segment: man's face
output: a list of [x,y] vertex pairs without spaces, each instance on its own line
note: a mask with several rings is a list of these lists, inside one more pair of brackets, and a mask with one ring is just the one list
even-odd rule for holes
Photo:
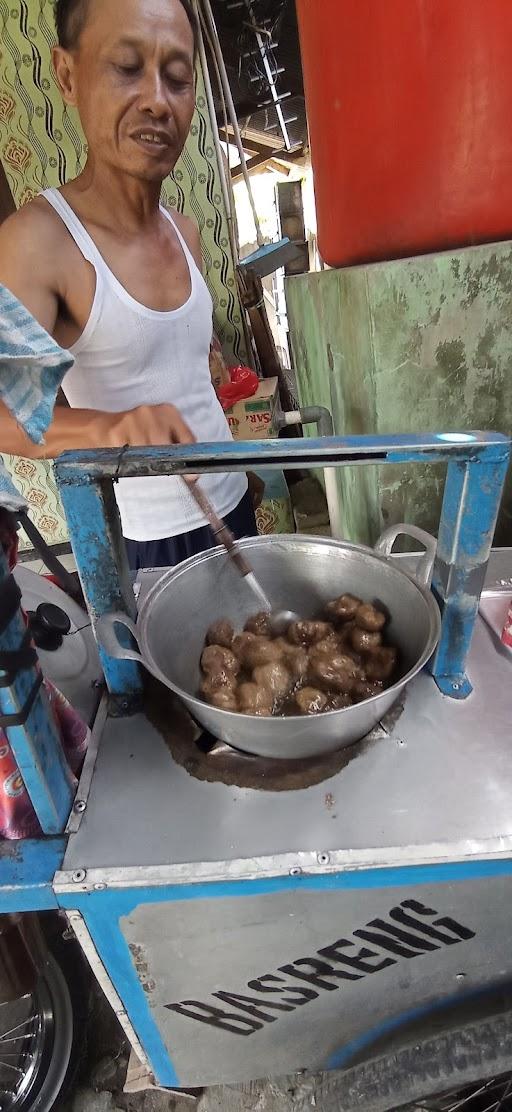
[[89,157],[96,163],[107,165],[140,180],[160,183],[173,168],[185,143],[193,116],[195,98],[193,33],[185,11],[179,0],[90,0],[86,22],[76,51],[67,54],[57,47],[54,57],[57,74],[66,101],[77,106],[89,148]]

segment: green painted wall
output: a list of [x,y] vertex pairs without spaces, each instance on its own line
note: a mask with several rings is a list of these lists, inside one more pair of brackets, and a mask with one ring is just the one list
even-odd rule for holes
[[[417,258],[304,275],[289,279],[286,288],[291,336],[301,403],[326,405],[332,410],[336,433],[398,433],[487,428],[510,433],[512,429],[512,244],[507,242]],[[372,543],[384,525],[402,520],[436,532],[444,478],[443,467],[355,468],[339,472],[339,487],[346,537]],[[497,544],[512,544],[512,477],[511,473],[496,536]]]

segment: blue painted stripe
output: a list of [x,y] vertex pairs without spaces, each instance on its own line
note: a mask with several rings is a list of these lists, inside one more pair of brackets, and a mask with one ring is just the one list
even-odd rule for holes
[[[148,1003],[148,999],[139,980],[127,942],[121,932],[117,918],[112,913],[113,909],[103,901],[101,909],[96,894],[82,908],[85,922],[100,958],[125,1008],[132,1025],[147,1056],[156,1079],[160,1085],[168,1087],[179,1087],[179,1080]],[[72,907],[78,907],[76,901]]]
[[487,986],[465,993],[454,993],[442,1001],[412,1008],[405,1011],[399,1015],[379,1023],[331,1054],[323,1068],[329,1070],[349,1068],[351,1062],[356,1055],[367,1049],[383,1037],[426,1017],[437,1015],[458,1004],[464,1005],[489,995],[493,990],[494,986]]
[[58,903],[52,887],[55,872],[61,869],[67,841],[63,838],[41,838],[40,840],[0,841],[0,913],[58,909]]

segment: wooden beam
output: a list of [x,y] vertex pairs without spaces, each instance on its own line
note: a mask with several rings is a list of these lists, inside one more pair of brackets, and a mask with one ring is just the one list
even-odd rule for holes
[[[250,172],[263,167],[271,160],[271,154],[267,151],[266,153],[258,154],[251,158],[246,163],[247,172]],[[231,169],[231,175],[233,183],[243,180],[243,173],[240,165],[239,165]]]
[[291,166],[284,162],[273,157],[268,162],[268,167],[277,173],[287,177],[291,174]]
[[[279,152],[284,151],[284,144],[275,137],[267,136],[259,132],[249,132],[244,131],[241,135],[243,147],[249,153],[259,154],[265,152]],[[218,127],[219,135],[222,141],[227,142],[233,145],[234,139],[232,126],[228,124],[227,133],[225,127]]]
[[245,128],[242,132],[242,138],[243,142],[257,144],[264,147],[270,147],[275,150],[280,149],[285,149],[283,140],[269,133],[249,128]]
[[279,151],[273,156],[273,160],[289,170],[296,168],[297,163],[303,158],[305,153],[302,147],[300,151],[287,153],[285,158],[281,153],[283,152]]

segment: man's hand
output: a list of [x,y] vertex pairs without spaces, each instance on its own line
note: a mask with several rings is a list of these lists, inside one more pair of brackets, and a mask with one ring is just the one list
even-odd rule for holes
[[172,405],[142,406],[132,410],[116,413],[93,410],[75,409],[59,406],[55,408],[51,425],[47,431],[44,445],[35,445],[8,412],[4,404],[0,402],[0,451],[31,458],[55,458],[67,450],[130,446],[163,446],[171,444],[191,444],[195,442],[194,436],[176,408]]
[[249,492],[255,512],[261,505],[265,490],[265,483],[256,473],[248,472],[247,475]]
[[170,444],[195,444],[195,437],[177,409],[173,405],[161,404],[154,406],[140,406],[132,410],[119,413],[98,413],[93,434],[97,447],[146,446],[158,446]]

